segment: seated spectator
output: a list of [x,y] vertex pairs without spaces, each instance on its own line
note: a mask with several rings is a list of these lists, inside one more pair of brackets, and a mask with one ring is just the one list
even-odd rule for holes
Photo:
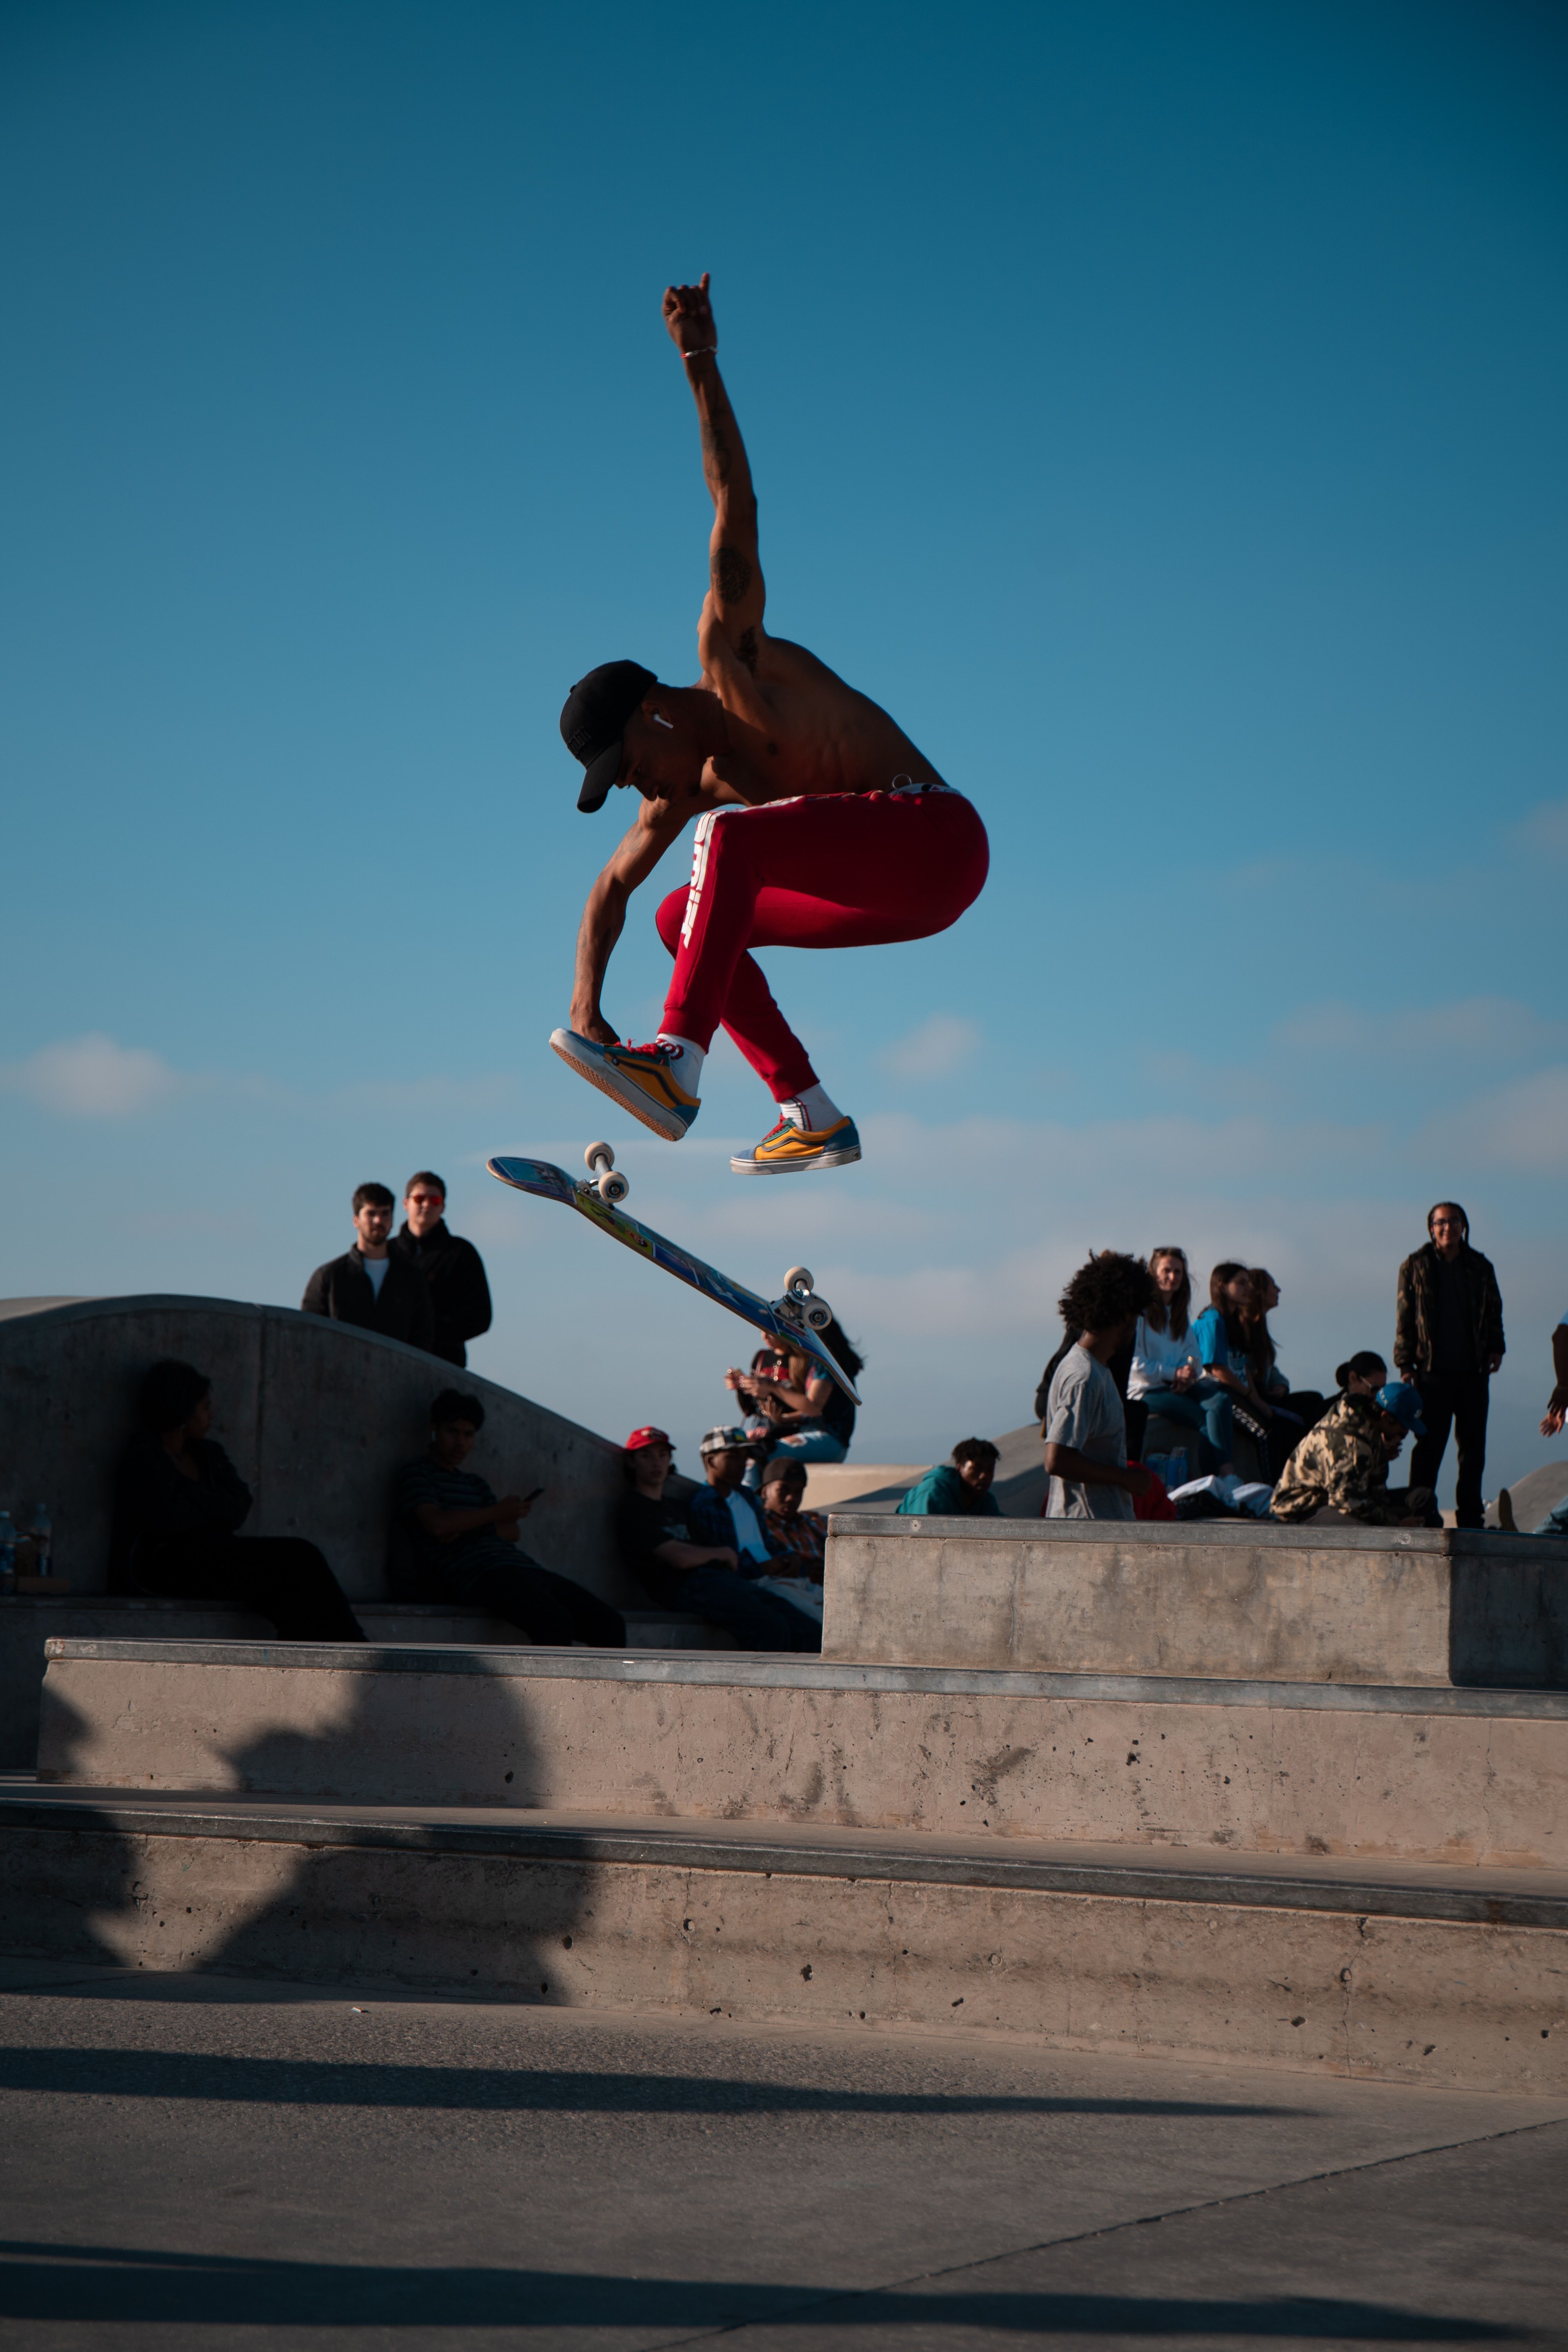
[[392,1248],[405,1256],[424,1277],[430,1293],[435,1328],[429,1351],[458,1368],[466,1367],[466,1342],[490,1329],[492,1307],[483,1261],[472,1243],[451,1234],[445,1223],[446,1186],[439,1176],[426,1169],[410,1178],[404,1201],[405,1221]]
[[389,1189],[374,1182],[359,1185],[352,1198],[356,1242],[344,1255],[318,1267],[310,1278],[301,1304],[304,1312],[337,1319],[429,1351],[436,1333],[429,1286],[406,1256],[388,1246],[395,1202]]
[[1325,1410],[1339,1402],[1347,1394],[1365,1396],[1374,1395],[1388,1381],[1388,1367],[1384,1360],[1373,1350],[1360,1350],[1335,1370],[1336,1394],[1327,1401]]
[[778,1382],[787,1376],[786,1358],[779,1349],[770,1346],[755,1351],[748,1371],[732,1366],[726,1371],[724,1385],[735,1397],[744,1431],[758,1449],[749,1463],[744,1482],[749,1489],[760,1490],[760,1465],[766,1448],[761,1442],[768,1437],[771,1425],[761,1402],[763,1396],[772,1396]]
[[[667,1433],[651,1424],[632,1432],[622,1457],[626,1487],[617,1509],[616,1532],[626,1561],[660,1605],[694,1612],[727,1632],[745,1649],[779,1652],[820,1650],[821,1626],[790,1601],[758,1587],[757,1577],[780,1550],[749,1495],[740,1504],[752,1514],[738,1528],[731,1503],[742,1493],[741,1482],[749,1449],[742,1431],[727,1428],[710,1433],[702,1446],[709,1487],[686,1506],[665,1496],[674,1453]],[[742,1567],[740,1538],[749,1558]]]
[[[1299,1425],[1297,1435],[1314,1425],[1326,1409],[1326,1399],[1318,1391],[1294,1391],[1278,1365],[1277,1353],[1267,1318],[1279,1305],[1281,1293],[1267,1267],[1248,1268],[1250,1303],[1243,1317],[1255,1386],[1277,1420]],[[1278,1465],[1281,1469],[1289,1448],[1289,1444]]]
[[[1128,1402],[1141,1404],[1145,1418],[1154,1414],[1191,1429],[1197,1434],[1197,1470],[1199,1475],[1226,1475],[1234,1470],[1232,1401],[1224,1385],[1205,1376],[1196,1337],[1190,1324],[1191,1278],[1184,1252],[1169,1244],[1153,1250],[1148,1262],[1156,1295],[1136,1325],[1127,1385]],[[1140,1453],[1144,1429],[1137,1431]]]
[[1268,1457],[1272,1409],[1256,1389],[1245,1318],[1251,1306],[1251,1281],[1248,1270],[1238,1262],[1226,1260],[1212,1270],[1209,1282],[1210,1305],[1194,1318],[1192,1325],[1205,1378],[1224,1387],[1230,1396],[1234,1422],[1245,1428]]
[[498,1498],[486,1480],[464,1467],[486,1419],[479,1398],[448,1388],[433,1400],[428,1452],[397,1474],[395,1503],[423,1564],[449,1597],[462,1606],[481,1609],[519,1627],[531,1642],[543,1645],[625,1646],[626,1626],[620,1612],[579,1584],[543,1567],[518,1548],[520,1527],[541,1490]]
[[1079,1336],[1063,1353],[1051,1378],[1043,1423],[1045,1465],[1050,1482],[1045,1516],[1049,1518],[1132,1520],[1135,1496],[1148,1489],[1151,1475],[1141,1465],[1128,1465],[1123,1404],[1109,1365],[1117,1353],[1129,1348],[1140,1316],[1145,1316],[1155,1289],[1143,1260],[1108,1250],[1094,1255],[1074,1276],[1059,1303],[1065,1327]]
[[793,1573],[823,1582],[827,1529],[826,1515],[802,1508],[807,1484],[805,1465],[786,1454],[769,1462],[763,1469],[761,1486],[763,1509],[768,1529],[775,1540],[781,1560],[787,1555]]
[[1270,1517],[1286,1524],[1350,1521],[1373,1526],[1441,1526],[1441,1518],[1432,1489],[1421,1486],[1392,1490],[1386,1485],[1390,1464],[1399,1455],[1406,1434],[1425,1435],[1418,1391],[1408,1383],[1387,1382],[1373,1396],[1349,1394],[1333,1405],[1295,1447],[1273,1492]]
[[908,1491],[897,1507],[898,1515],[918,1517],[939,1516],[1001,1516],[999,1506],[990,1491],[999,1456],[997,1447],[989,1441],[971,1437],[959,1442],[952,1450],[949,1464],[936,1465]]
[[252,1496],[220,1445],[208,1435],[213,1419],[210,1379],[186,1362],[167,1359],[153,1365],[141,1386],[137,1429],[117,1467],[110,1590],[174,1598],[226,1601],[269,1619],[281,1639],[357,1643],[366,1638],[324,1556],[314,1544],[299,1538],[242,1537],[237,1532],[251,1509]]
[[[837,1464],[846,1458],[856,1423],[857,1409],[836,1382],[820,1371],[814,1360],[781,1339],[774,1344],[784,1361],[783,1372],[756,1390],[757,1406],[768,1427],[771,1455],[784,1450],[801,1463]],[[850,1379],[857,1381],[864,1361],[836,1319],[816,1336]]]

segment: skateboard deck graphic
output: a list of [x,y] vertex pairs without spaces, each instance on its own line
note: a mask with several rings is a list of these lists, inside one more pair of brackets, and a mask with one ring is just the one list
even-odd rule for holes
[[812,1359],[853,1403],[860,1403],[856,1388],[801,1314],[784,1310],[795,1302],[768,1302],[605,1200],[594,1183],[574,1181],[566,1171],[552,1163],[521,1158],[494,1157],[487,1162],[489,1173],[508,1185],[573,1208],[605,1233],[773,1339],[783,1339]]

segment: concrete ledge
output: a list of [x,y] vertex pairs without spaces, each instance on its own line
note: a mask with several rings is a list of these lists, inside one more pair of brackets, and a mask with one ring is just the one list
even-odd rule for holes
[[1371,1856],[1568,1869],[1568,1696],[1278,1685],[888,1667],[721,1654],[411,1649],[79,1642],[51,1643],[39,1752],[40,1778],[54,1785],[245,1792],[339,1802],[587,1809],[603,1813],[895,1829],[1255,1853]]
[[1430,1685],[1568,1686],[1568,1546],[1485,1532],[1275,1527],[1210,1522],[1150,1524],[905,1518],[837,1512],[831,1520],[823,1655],[840,1660]]
[[[31,1769],[37,1756],[41,1691],[47,1645],[61,1639],[149,1635],[161,1651],[172,1640],[183,1644],[174,1654],[190,1656],[189,1643],[276,1642],[269,1622],[218,1603],[103,1594],[56,1596],[42,1593],[0,1601],[0,1769]],[[517,1643],[518,1628],[482,1612],[416,1602],[358,1601],[353,1606],[368,1634],[375,1643]],[[731,1648],[730,1637],[694,1617],[672,1612],[626,1611],[627,1648]]]
[[1047,2046],[1258,2062],[1309,2073],[1550,2094],[1568,2086],[1568,1932],[1560,1887],[1497,1884],[1479,1891],[1490,1914],[1445,1914],[1444,1902],[1472,1903],[1475,1888],[1321,1875],[1105,1864],[1076,1855],[999,1858],[805,1837],[738,1840],[664,1824],[484,1824],[189,1808],[174,1815],[103,1796],[93,1805],[0,1801],[9,1954],[58,1962],[487,1990],[571,2007],[639,2005],[669,2013],[1007,2032]]

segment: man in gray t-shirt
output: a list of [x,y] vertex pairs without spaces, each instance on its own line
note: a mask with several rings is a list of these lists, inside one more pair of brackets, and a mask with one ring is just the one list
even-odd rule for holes
[[1149,1473],[1141,1465],[1128,1465],[1123,1403],[1108,1361],[1127,1342],[1153,1294],[1153,1283],[1142,1260],[1110,1251],[1097,1254],[1074,1276],[1059,1303],[1066,1328],[1079,1334],[1058,1364],[1049,1386],[1042,1430],[1046,1468],[1050,1475],[1047,1517],[1059,1519],[1131,1520],[1134,1517],[1134,1497],[1149,1485]]

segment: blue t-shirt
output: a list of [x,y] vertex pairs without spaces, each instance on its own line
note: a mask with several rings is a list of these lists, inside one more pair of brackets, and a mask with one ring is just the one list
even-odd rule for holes
[[1218,1309],[1211,1306],[1193,1319],[1191,1329],[1198,1347],[1202,1362],[1207,1370],[1218,1365],[1245,1381],[1248,1376],[1248,1360],[1246,1349],[1230,1347],[1224,1318]]

